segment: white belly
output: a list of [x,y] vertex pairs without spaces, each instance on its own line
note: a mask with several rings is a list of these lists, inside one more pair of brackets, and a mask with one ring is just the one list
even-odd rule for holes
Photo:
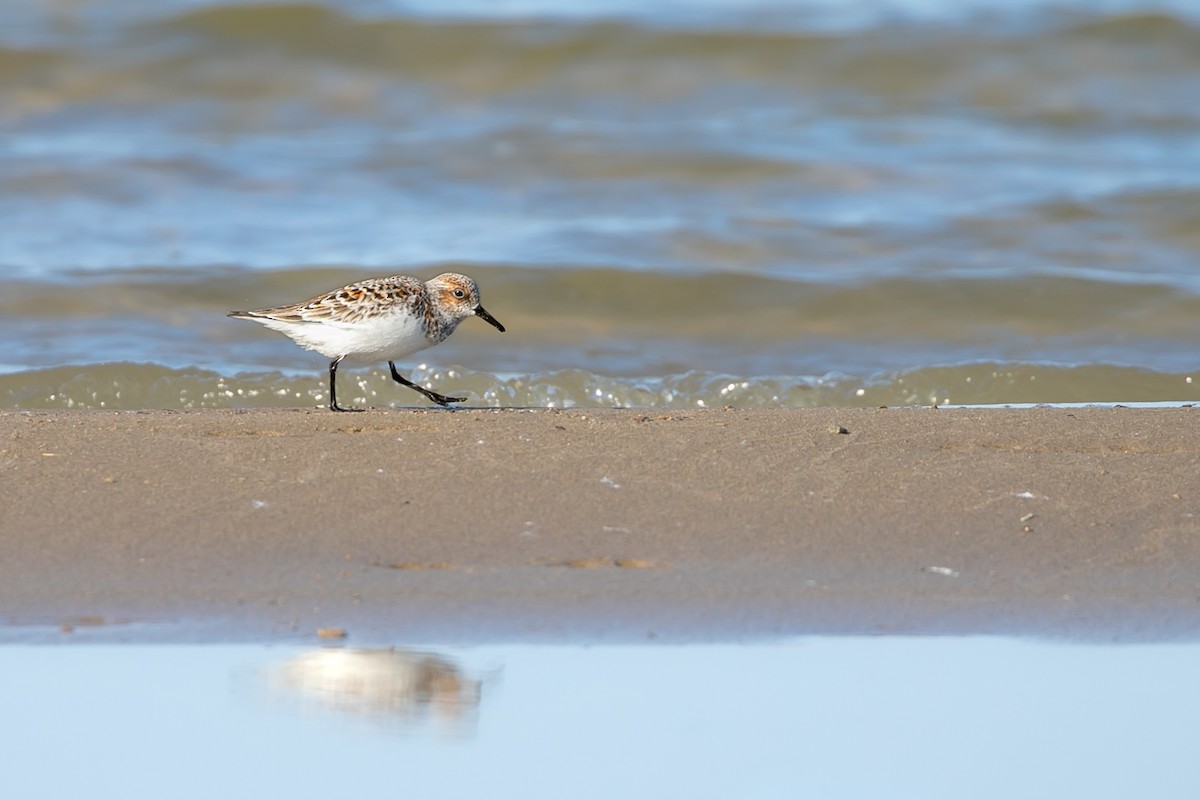
[[287,335],[304,348],[315,351],[329,358],[344,357],[348,360],[373,362],[399,359],[430,346],[421,319],[410,314],[394,313],[350,323],[333,321],[297,322],[258,318],[254,320]]

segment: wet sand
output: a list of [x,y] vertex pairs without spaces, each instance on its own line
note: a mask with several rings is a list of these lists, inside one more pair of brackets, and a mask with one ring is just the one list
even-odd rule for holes
[[1200,410],[1099,408],[911,409],[767,410],[391,410],[339,415],[322,410],[0,412],[0,614],[4,641],[54,636],[128,639],[269,640],[316,636],[319,629],[345,629],[353,642],[616,641],[713,641],[815,633],[992,633],[1128,640],[1195,639],[1200,633]]

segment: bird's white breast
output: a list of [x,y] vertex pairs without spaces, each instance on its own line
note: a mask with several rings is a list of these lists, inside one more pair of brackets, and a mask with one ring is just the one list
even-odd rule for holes
[[329,358],[344,357],[349,360],[362,361],[396,360],[430,346],[431,342],[426,336],[423,317],[416,316],[404,309],[398,309],[375,316],[362,318],[353,322],[328,320],[310,321],[286,321],[267,318],[254,318],[258,322],[287,335],[304,348],[315,351]]

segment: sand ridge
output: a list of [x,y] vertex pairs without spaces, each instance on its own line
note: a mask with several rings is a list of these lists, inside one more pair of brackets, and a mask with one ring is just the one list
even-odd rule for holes
[[1028,633],[1108,638],[1193,638],[1200,630],[1200,428],[1195,408],[903,409],[452,410],[394,409],[343,416],[323,410],[0,412],[0,461],[5,511],[0,526],[0,603],[11,639],[27,626],[57,625],[80,619],[205,625],[218,638],[293,636],[334,625],[366,638],[420,640],[663,638],[683,641],[829,632]]

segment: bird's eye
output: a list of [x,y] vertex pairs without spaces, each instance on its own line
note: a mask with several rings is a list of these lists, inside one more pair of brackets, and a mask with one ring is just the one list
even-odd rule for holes
[[455,298],[462,299],[466,296],[464,290],[460,289],[454,289],[452,293]]

